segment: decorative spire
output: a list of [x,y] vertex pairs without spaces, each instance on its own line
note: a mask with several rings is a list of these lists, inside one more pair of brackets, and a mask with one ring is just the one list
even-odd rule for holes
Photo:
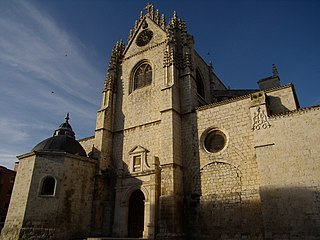
[[190,52],[185,52],[185,63],[183,64],[183,68],[185,64],[186,67],[190,67],[188,68],[193,69],[192,59],[189,53]]
[[278,77],[278,72],[277,68],[275,64],[272,64],[273,77]]
[[154,5],[148,2],[145,8],[144,8],[147,12],[147,13],[151,18],[151,15],[153,19]]
[[115,81],[117,69],[117,66],[120,60],[123,56],[124,49],[125,47],[123,43],[122,38],[118,43],[118,40],[113,48],[112,53],[110,58],[108,70],[106,78],[105,83],[104,91],[109,90],[113,88],[113,82]]
[[128,42],[130,41],[135,34],[139,27],[141,23],[145,18],[145,16],[146,16],[152,20],[164,30],[165,30],[166,25],[165,20],[165,16],[164,14],[160,14],[159,10],[154,8],[154,5],[151,3],[147,3],[146,7],[144,7],[143,11],[140,12],[139,19],[135,21],[135,25],[134,26],[130,31],[128,38]]
[[160,16],[159,11],[157,8],[154,19],[155,21],[159,26],[160,23],[160,19],[159,14]]
[[186,22],[182,19],[177,16],[177,12],[174,11],[173,15],[166,27],[166,31],[168,47],[166,50],[168,52],[165,54],[164,67],[173,64],[177,67],[181,69],[189,68],[191,71],[193,68],[193,56],[192,52],[193,46],[193,40],[192,36],[187,33]]
[[171,41],[175,41],[175,36],[177,31],[180,31],[185,32],[186,30],[186,25],[183,20],[177,17],[177,15],[176,11],[174,11],[173,16],[170,20],[167,27],[167,34],[170,42]]
[[209,67],[210,69],[214,70],[213,62],[211,60],[209,63]]
[[71,125],[69,123],[69,111],[66,115],[65,120],[65,122],[63,123],[54,131],[53,136],[63,135],[67,135],[68,137],[75,138],[75,134],[72,129]]
[[166,23],[165,16],[163,13],[161,16],[160,22],[160,26],[162,29],[166,29],[165,28]]
[[173,19],[177,19],[177,12],[175,10],[173,14]]
[[66,123],[68,123],[69,117],[69,111],[66,115],[66,118],[65,116]]

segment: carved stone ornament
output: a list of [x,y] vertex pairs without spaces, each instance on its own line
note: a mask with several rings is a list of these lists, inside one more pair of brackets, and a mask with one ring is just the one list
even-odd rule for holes
[[271,125],[268,120],[267,116],[264,110],[259,107],[257,108],[257,112],[254,113],[253,120],[253,125],[252,129],[255,130],[265,129],[270,127]]
[[113,48],[112,53],[110,59],[104,86],[104,91],[110,90],[113,89],[113,84],[116,78],[117,74],[117,66],[123,56],[123,51],[124,53],[125,46],[122,41],[118,42],[117,42]]
[[130,157],[129,169],[128,169],[131,174],[141,173],[149,170],[153,170],[155,167],[154,161],[153,163],[151,158],[150,160],[150,164],[148,161],[148,150],[140,146],[135,146],[134,148],[129,151],[129,159]]
[[175,57],[174,50],[173,48],[168,46],[164,53],[164,56],[163,67],[168,67],[175,63]]
[[146,29],[142,31],[138,36],[136,40],[136,44],[141,47],[142,46],[144,46],[149,43],[153,36],[153,32],[151,30],[147,29]]
[[[146,16],[147,17],[151,19],[155,23],[162,29],[165,30],[166,26],[165,14],[160,14],[160,13],[158,9],[155,10],[153,4],[148,3],[146,7],[145,6],[144,11],[141,11],[140,14],[139,18],[135,23],[134,27],[130,31],[128,38],[128,42],[130,41],[135,34],[139,29],[139,26],[142,20],[143,22]],[[144,29],[148,28],[144,25],[141,27]]]

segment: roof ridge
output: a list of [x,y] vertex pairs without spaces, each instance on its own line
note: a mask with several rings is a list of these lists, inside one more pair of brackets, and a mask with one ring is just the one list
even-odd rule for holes
[[[219,106],[233,102],[240,100],[242,100],[250,97],[251,93],[245,95],[233,98],[232,98],[225,100],[219,102],[213,103],[196,108],[196,110],[204,110],[213,107]],[[271,92],[289,87],[293,87],[293,84],[291,83],[286,84],[281,86],[275,87],[269,89],[263,90],[257,90],[260,91],[264,91],[266,93]]]
[[295,114],[304,113],[308,112],[312,110],[320,110],[320,104],[318,105],[316,105],[303,108],[298,109],[285,112],[276,114],[273,114],[268,117],[272,118],[277,118],[289,116]]

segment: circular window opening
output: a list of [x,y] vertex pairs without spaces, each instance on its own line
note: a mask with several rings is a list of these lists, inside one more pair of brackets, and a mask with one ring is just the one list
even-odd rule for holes
[[218,130],[213,130],[209,132],[208,133],[204,141],[204,146],[207,151],[214,153],[221,151],[225,146],[226,144],[226,137],[224,133]]

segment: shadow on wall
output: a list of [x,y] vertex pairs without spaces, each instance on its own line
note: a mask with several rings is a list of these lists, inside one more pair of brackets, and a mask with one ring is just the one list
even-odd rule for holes
[[[110,75],[108,88],[113,90],[111,97],[112,99],[109,106],[106,110],[106,115],[104,121],[106,121],[110,128],[111,132],[106,131],[106,135],[103,137],[110,156],[106,159],[109,163],[106,169],[99,169],[99,174],[96,175],[92,215],[91,226],[91,236],[112,236],[113,232],[114,219],[115,199],[116,195],[115,190],[117,180],[118,170],[123,169],[122,165],[122,161],[116,162],[113,150],[113,146],[123,146],[123,131],[118,131],[115,135],[114,130],[117,129],[123,129],[125,116],[121,111],[115,113],[115,105],[122,106],[123,96],[124,92],[123,87],[123,83],[114,76],[122,76],[122,69],[117,67],[118,74],[112,75],[109,71],[107,77]],[[102,154],[97,148],[93,148],[92,152],[87,155],[92,158],[101,160]],[[119,152],[118,155],[122,156],[123,148],[117,148]]]
[[262,217],[259,199],[259,193],[257,189],[242,190],[241,171],[236,167],[227,163],[214,161],[200,169],[199,152],[199,147],[203,143],[199,142],[197,118],[196,113],[188,116],[184,116],[186,125],[184,129],[183,149],[188,149],[184,156],[184,231],[186,235],[186,239],[194,240],[195,239],[239,239],[243,238],[256,239],[263,239],[263,228]]
[[192,201],[189,206],[190,210],[193,215],[193,226],[190,225],[187,234],[187,239],[207,239],[287,239],[320,239],[320,194],[319,189],[294,187],[288,188],[269,188],[260,190],[261,203],[249,201],[245,202],[241,200],[241,193],[225,193],[218,196],[214,195],[206,196],[194,196]]
[[298,187],[276,188],[260,188],[261,203],[265,230],[265,239],[274,239],[280,236],[284,239],[320,239],[320,186],[316,187]]
[[290,111],[286,106],[284,106],[282,102],[280,97],[270,96],[269,97],[268,95],[267,100],[269,107],[269,114],[277,114],[284,113]]

